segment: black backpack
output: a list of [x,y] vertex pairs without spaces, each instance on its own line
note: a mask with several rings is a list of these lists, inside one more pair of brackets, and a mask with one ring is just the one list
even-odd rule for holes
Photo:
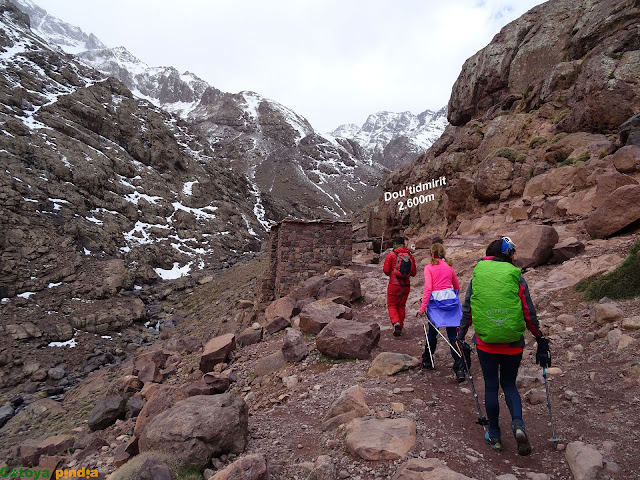
[[396,254],[397,256],[395,271],[400,272],[398,276],[404,279],[408,278],[411,272],[412,266],[411,255],[407,253],[403,253],[401,254]]

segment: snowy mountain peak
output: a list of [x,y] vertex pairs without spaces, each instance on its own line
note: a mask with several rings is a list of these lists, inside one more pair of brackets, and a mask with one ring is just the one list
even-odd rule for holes
[[87,34],[79,28],[68,24],[49,14],[30,0],[15,0],[13,3],[23,12],[29,15],[31,23],[31,29],[52,45],[56,45],[67,53],[76,54],[83,51],[94,49],[106,48],[104,44],[96,37],[92,34]]
[[372,161],[379,163],[392,170],[408,162],[416,156],[426,151],[441,135],[447,124],[447,107],[443,108],[436,112],[427,110],[416,116],[408,111],[398,113],[383,111],[369,115],[362,127],[352,124],[341,125],[331,133],[334,137],[352,139],[360,145]]

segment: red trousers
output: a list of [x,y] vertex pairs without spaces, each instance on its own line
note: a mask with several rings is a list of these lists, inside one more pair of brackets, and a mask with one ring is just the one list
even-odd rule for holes
[[404,323],[406,312],[405,306],[409,295],[410,287],[408,286],[403,287],[399,285],[388,284],[387,293],[387,304],[390,320],[392,324],[399,323],[400,327],[404,328]]

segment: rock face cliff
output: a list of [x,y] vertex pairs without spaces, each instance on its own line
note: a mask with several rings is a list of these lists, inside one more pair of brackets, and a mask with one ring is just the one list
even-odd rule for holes
[[132,95],[129,89],[116,79],[109,78],[52,48],[31,32],[27,16],[5,0],[0,3],[0,216],[0,315],[2,332],[15,338],[41,337],[53,340],[69,340],[75,327],[99,332],[127,325],[145,315],[144,305],[132,293],[144,285],[204,268],[221,268],[260,248],[261,225],[255,215],[247,178],[232,171],[228,162],[215,158],[208,142],[186,122]]
[[[442,177],[446,177],[446,185],[428,191],[435,196],[426,201],[406,192],[405,198],[381,199],[371,215],[369,235],[379,236],[386,230],[385,238],[400,232],[409,236],[435,234],[467,234],[479,232],[502,232],[517,221],[532,222],[569,223],[575,231],[599,237],[611,235],[635,222],[640,216],[635,206],[640,202],[637,191],[640,138],[638,113],[640,109],[640,45],[637,34],[640,23],[640,3],[625,1],[578,1],[556,0],[537,7],[503,28],[488,46],[466,61],[452,92],[448,107],[450,124],[428,152],[411,164],[394,172],[385,184],[385,191],[392,193]],[[597,212],[599,218],[619,218],[624,209],[624,221],[597,230],[588,219]],[[625,186],[626,208],[609,198],[616,189]]]

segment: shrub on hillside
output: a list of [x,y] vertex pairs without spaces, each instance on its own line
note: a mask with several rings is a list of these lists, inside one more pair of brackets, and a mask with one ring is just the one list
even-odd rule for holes
[[604,297],[615,299],[633,298],[640,295],[640,259],[637,252],[640,251],[640,239],[631,248],[628,255],[622,264],[608,274],[595,276],[582,280],[576,285],[576,289],[581,292],[587,299],[598,300]]

